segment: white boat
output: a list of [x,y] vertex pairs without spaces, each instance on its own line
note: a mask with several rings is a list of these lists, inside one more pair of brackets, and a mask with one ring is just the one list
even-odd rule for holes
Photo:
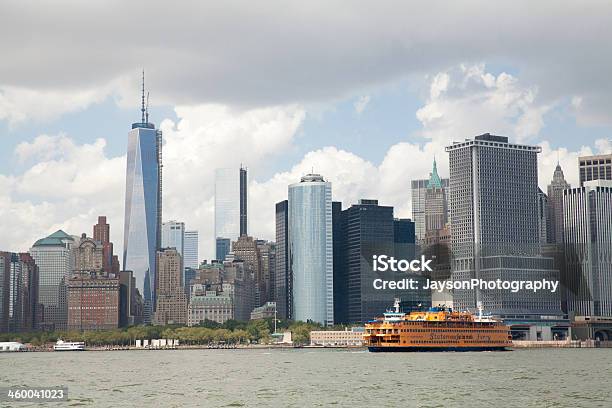
[[18,342],[0,342],[0,352],[10,352],[25,351],[26,347],[22,344]]
[[53,348],[55,352],[56,351],[84,351],[85,349],[85,343],[83,342],[66,342],[60,339],[59,338]]

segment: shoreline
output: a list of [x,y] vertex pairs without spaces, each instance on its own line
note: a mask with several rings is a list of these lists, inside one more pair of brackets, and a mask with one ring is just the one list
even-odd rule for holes
[[[282,345],[188,345],[153,347],[119,346],[99,346],[89,347],[81,351],[159,351],[182,350],[259,350],[282,349],[338,349],[367,350],[367,346],[332,346],[312,345],[296,346],[284,344]],[[608,348],[612,348],[612,341],[602,341],[588,340],[584,341],[578,340],[571,340],[567,341],[514,341],[509,350],[530,349],[543,349],[558,348],[581,349]],[[51,344],[51,347],[33,348],[17,351],[6,351],[6,353],[43,352],[56,352]]]

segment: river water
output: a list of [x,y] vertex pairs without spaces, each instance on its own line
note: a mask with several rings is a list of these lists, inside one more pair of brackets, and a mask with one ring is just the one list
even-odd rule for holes
[[[441,353],[378,353],[341,349],[245,349],[241,350],[196,350],[11,353],[0,354],[0,383],[4,386],[68,386],[69,401],[45,406],[146,407],[309,407],[314,406],[367,407],[612,407],[612,349],[532,349],[507,352]],[[41,406],[21,402],[12,404],[16,407]]]

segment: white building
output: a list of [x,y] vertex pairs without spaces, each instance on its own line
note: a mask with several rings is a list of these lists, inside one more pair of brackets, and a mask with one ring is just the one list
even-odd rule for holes
[[612,181],[606,180],[583,181],[583,187],[568,189],[564,190],[563,203],[564,225],[565,255],[566,259],[568,281],[566,297],[567,301],[568,313],[573,316],[597,316],[612,317]]
[[199,265],[199,252],[198,248],[199,242],[199,236],[198,231],[194,230],[189,230],[184,232],[184,253],[183,255],[184,267],[187,268],[197,269]]
[[311,345],[325,346],[332,347],[345,346],[343,347],[350,346],[359,347],[363,345],[363,337],[364,333],[363,328],[352,328],[351,330],[337,331],[310,331],[310,337]]

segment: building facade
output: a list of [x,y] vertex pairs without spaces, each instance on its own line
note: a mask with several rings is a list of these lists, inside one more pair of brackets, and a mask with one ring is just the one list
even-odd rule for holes
[[42,307],[43,320],[40,324],[41,328],[47,330],[65,330],[67,326],[68,310],[66,285],[73,268],[73,255],[72,250],[75,244],[75,238],[59,230],[49,236],[36,241],[29,252],[38,267],[39,275],[39,303]]
[[98,223],[93,226],[93,240],[100,243],[103,249],[103,270],[110,273],[118,274],[120,270],[119,259],[114,253],[114,246],[110,239],[110,226],[107,222],[106,216],[98,216]]
[[565,257],[567,267],[566,286],[566,295],[568,312],[572,317],[579,316],[595,316],[612,318],[612,181],[606,180],[584,181],[581,187],[565,190],[563,201],[564,221]]
[[[449,178],[439,178],[437,171],[437,166],[434,160],[434,167],[429,179],[412,180],[411,185],[412,219],[415,224],[415,231],[417,243],[421,241],[425,238],[426,228],[426,211],[428,207],[427,202],[427,195],[428,189],[432,184],[432,179],[435,173],[436,188],[440,188],[444,191],[440,194],[444,197],[445,202],[448,196],[449,182]],[[442,204],[446,207],[446,213],[443,218],[448,218],[448,207],[446,203]]]
[[11,278],[11,253],[7,252],[0,252],[0,333],[9,331],[9,316],[10,298],[11,286],[10,282]]
[[158,271],[156,306],[154,317],[154,324],[160,325],[175,324],[187,324],[187,299],[182,280],[183,276],[181,256],[175,248],[167,248],[159,251],[157,255]]
[[289,252],[288,219],[288,199],[275,204],[276,232],[275,281],[275,292],[274,299],[277,306],[277,312],[280,319],[292,319],[292,285],[293,281],[290,272]]
[[118,328],[120,323],[120,278],[110,274],[82,271],[71,274],[67,284],[68,300],[68,330],[108,330]]
[[261,306],[254,308],[251,314],[250,320],[275,319],[277,311],[276,310],[276,304],[273,302],[267,302]]
[[585,181],[598,180],[612,180],[612,154],[601,155],[583,156],[579,157],[579,173],[580,185],[582,186]]
[[104,247],[100,242],[88,237],[83,233],[80,238],[75,244],[73,250],[73,255],[74,259],[73,264],[73,272],[94,272],[100,274],[107,271],[104,271]]
[[181,257],[182,266],[181,264],[182,281],[185,282],[185,268],[184,264],[185,242],[185,225],[183,222],[173,221],[163,222],[162,225],[161,248],[175,248]]
[[552,181],[547,187],[548,205],[548,217],[549,221],[547,231],[547,242],[555,244],[561,244],[564,242],[563,237],[563,226],[564,222],[563,207],[563,202],[564,190],[568,189],[572,186],[565,180],[563,171],[560,165],[558,163],[554,171]]
[[[128,135],[125,206],[123,262],[123,269],[133,271],[139,291],[142,295],[145,303],[144,322],[150,322],[155,303],[155,294],[156,254],[161,245],[162,189],[162,132],[156,129],[154,124],[148,121],[148,115],[143,102],[141,122],[132,123],[132,129]],[[144,80],[143,82],[143,100],[144,102]]]
[[231,240],[227,238],[225,238],[217,237],[215,241],[216,255],[216,260],[223,262],[231,251]]
[[[538,206],[537,154],[542,150],[538,147],[509,143],[507,137],[485,134],[460,142],[456,142],[446,148],[450,158],[450,190],[452,258],[451,263],[453,280],[462,281],[473,279],[494,280],[560,280],[552,258],[541,257]],[[453,295],[454,307],[463,310],[476,311],[477,305],[481,304],[486,312],[508,318],[537,319],[542,315],[557,316],[561,314],[559,293],[541,291],[537,294],[527,291],[512,292],[501,290],[475,290],[454,290]]]
[[198,231],[194,230],[186,230],[184,236],[184,249],[183,262],[185,268],[189,268],[196,269],[199,265],[199,235]]
[[332,325],[334,321],[333,316],[333,247],[332,214],[332,187],[330,182],[326,182],[319,174],[309,174],[301,178],[301,182],[290,185],[288,191],[288,221],[290,266],[293,280],[293,319],[303,321],[311,320],[323,324]]

